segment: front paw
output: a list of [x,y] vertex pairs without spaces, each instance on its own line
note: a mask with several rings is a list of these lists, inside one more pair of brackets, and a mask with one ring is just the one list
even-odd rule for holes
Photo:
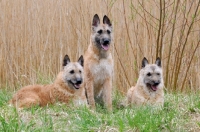
[[93,105],[90,105],[90,108],[95,111],[96,109],[96,108],[95,104],[91,104]]

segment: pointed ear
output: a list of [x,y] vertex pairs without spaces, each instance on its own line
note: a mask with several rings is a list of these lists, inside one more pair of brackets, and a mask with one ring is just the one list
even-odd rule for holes
[[113,26],[112,25],[108,17],[105,15],[103,18],[103,24],[108,24],[109,26]]
[[100,24],[100,20],[98,15],[96,13],[93,18],[92,26],[96,27]]
[[158,57],[155,62],[155,64],[159,66],[160,68],[161,66],[161,59]]
[[143,68],[148,64],[148,60],[144,57],[142,61],[142,68]]
[[78,62],[82,67],[84,64],[84,59],[82,55],[81,55],[78,60]]
[[65,66],[70,63],[70,60],[68,55],[65,55],[64,59],[63,60],[63,66]]

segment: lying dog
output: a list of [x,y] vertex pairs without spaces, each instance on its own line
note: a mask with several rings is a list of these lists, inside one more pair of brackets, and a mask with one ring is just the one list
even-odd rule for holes
[[13,97],[10,101],[11,104],[18,108],[28,108],[32,106],[38,105],[41,106],[45,106],[48,104],[52,104],[56,102],[57,101],[62,102],[67,104],[71,101],[76,105],[83,104],[87,105],[87,100],[85,94],[85,90],[83,86],[82,87],[83,79],[83,56],[81,56],[78,60],[78,62],[71,62],[67,54],[64,58],[63,63],[63,69],[58,75],[54,83],[49,85],[32,85],[26,86],[20,89]]
[[163,87],[164,87],[162,70],[161,66],[161,62],[160,58],[157,58],[155,64],[148,64],[148,61],[145,57],[142,61],[142,68],[140,71],[139,78],[135,87],[131,87],[128,91],[127,94],[127,98],[128,104],[142,105],[145,104],[156,104],[163,106],[164,102],[164,94]]

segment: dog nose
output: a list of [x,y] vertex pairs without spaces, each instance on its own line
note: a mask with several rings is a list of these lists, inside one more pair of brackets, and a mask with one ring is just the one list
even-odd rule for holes
[[156,86],[160,84],[160,81],[153,81],[153,85]]
[[110,43],[110,39],[104,38],[103,40],[103,44],[109,44]]
[[76,80],[78,81],[75,83],[80,84],[82,83],[82,79],[80,78]]

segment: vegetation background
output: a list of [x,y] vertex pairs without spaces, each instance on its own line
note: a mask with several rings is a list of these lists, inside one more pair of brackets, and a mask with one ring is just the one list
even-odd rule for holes
[[186,91],[191,90],[195,91],[199,89],[200,83],[200,58],[199,60],[200,52],[199,46],[200,44],[200,0],[97,0],[83,0],[85,1],[75,0],[71,1],[67,0],[28,0],[16,0],[12,1],[2,0],[0,2],[0,87],[12,90],[14,90],[25,85],[39,83],[41,78],[48,78],[51,82],[60,70],[64,55],[68,54],[74,61],[85,52],[90,41],[91,27],[92,18],[96,13],[102,18],[105,14],[111,19],[114,30],[114,44],[112,49],[115,67],[113,86],[124,94],[130,86],[136,83],[141,65],[141,61],[143,57],[147,57],[150,63],[154,63],[156,57],[161,57],[164,71],[165,86],[168,91]]
[[[200,86],[200,51],[199,47],[200,43],[200,0],[0,0],[0,131],[96,131],[165,131],[200,131],[200,99],[198,90]],[[40,107],[36,107],[19,111],[13,107],[8,106],[8,102],[14,92],[21,87],[26,85],[39,83],[41,84],[52,83],[57,74],[61,69],[62,60],[65,54],[68,54],[73,61],[76,61],[80,55],[84,54],[90,42],[91,24],[94,14],[98,14],[102,20],[103,16],[106,15],[111,19],[114,30],[114,43],[112,47],[112,52],[114,60],[114,74],[113,85],[114,89],[113,96],[113,113],[108,113],[101,106],[97,105],[97,111],[95,112],[83,107],[80,108],[68,107],[62,104],[55,104],[54,106]],[[121,93],[125,94],[128,88],[136,83],[141,65],[141,61],[145,56],[150,63],[154,63],[157,57],[161,57],[164,74],[164,78],[166,89],[164,108],[160,109],[149,107],[130,107],[119,109],[118,104],[122,99]],[[184,94],[180,94],[176,91],[186,92],[191,91],[196,93]]]

